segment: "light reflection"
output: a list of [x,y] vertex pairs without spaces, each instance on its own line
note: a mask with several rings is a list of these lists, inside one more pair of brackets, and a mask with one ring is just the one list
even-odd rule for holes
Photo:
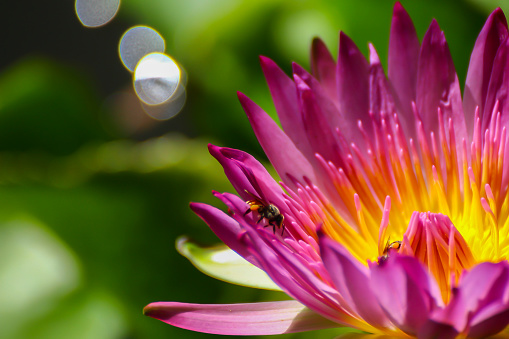
[[83,25],[87,27],[97,27],[102,26],[106,24],[112,20],[118,11],[120,4],[120,0],[76,0],[75,5],[75,10],[78,18]]
[[185,104],[187,97],[186,91],[184,85],[180,83],[173,96],[169,100],[159,105],[148,105],[142,102],[142,107],[147,114],[152,118],[156,120],[167,120],[177,115],[183,108]]
[[119,45],[119,55],[122,62],[127,69],[132,72],[134,71],[136,66],[142,58],[151,53],[160,52],[165,52],[165,44],[164,40],[160,34],[152,28],[144,26],[135,26],[126,31],[121,38]]
[[167,120],[178,114],[185,104],[186,98],[185,82],[187,81],[185,74],[174,60],[167,55],[160,53],[153,53],[142,58],[136,67],[134,74],[134,86],[137,96],[141,100],[143,109],[151,117],[157,120]]

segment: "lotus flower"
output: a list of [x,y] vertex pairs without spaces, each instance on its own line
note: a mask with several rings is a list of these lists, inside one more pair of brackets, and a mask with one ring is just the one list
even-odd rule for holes
[[[499,8],[491,14],[477,39],[471,57],[462,101],[459,82],[444,35],[434,19],[420,44],[410,17],[400,4],[396,3],[393,14],[386,76],[374,47],[370,44],[368,61],[348,36],[340,33],[338,61],[334,60],[321,40],[313,40],[311,55],[311,74],[295,63],[291,79],[270,59],[261,56],[261,64],[278,114],[282,129],[258,106],[240,92],[239,98],[260,143],[282,181],[278,184],[255,158],[242,151],[210,145],[210,152],[221,164],[238,194],[214,193],[228,208],[228,213],[202,203],[191,203],[192,210],[204,220],[221,240],[251,266],[238,265],[243,276],[230,279],[226,272],[222,278],[245,284],[282,290],[295,300],[252,304],[204,305],[170,302],[155,302],[145,307],[145,314],[175,326],[201,332],[232,335],[258,335],[287,333],[334,327],[352,327],[369,333],[424,338],[480,338],[503,331],[509,323],[509,149],[507,131],[509,123],[509,45],[507,21]],[[246,281],[257,270],[258,283]],[[194,249],[181,242],[181,252]],[[264,281],[264,271],[271,281]]]

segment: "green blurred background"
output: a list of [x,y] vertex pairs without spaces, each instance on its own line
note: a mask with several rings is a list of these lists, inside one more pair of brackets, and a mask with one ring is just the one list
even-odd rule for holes
[[[336,56],[338,31],[343,30],[354,39],[366,54],[368,41],[374,42],[385,65],[393,1],[367,1],[255,0],[124,0],[114,20],[104,27],[92,29],[83,27],[75,15],[73,1],[43,1],[11,2],[3,9],[0,70],[0,338],[204,338],[213,336],[178,329],[142,315],[142,308],[152,301],[179,301],[203,303],[229,303],[284,299],[285,295],[230,285],[203,275],[175,251],[174,240],[183,233],[201,244],[216,244],[218,240],[203,222],[189,210],[189,201],[199,201],[219,205],[210,195],[211,190],[232,191],[220,167],[207,152],[207,142],[243,149],[265,162],[265,157],[236,98],[236,91],[243,91],[274,116],[274,109],[258,63],[258,55],[263,54],[275,60],[288,73],[294,60],[309,69],[309,48],[312,37],[321,36]],[[131,74],[122,66],[117,51],[122,32],[135,25],[147,25],[159,31],[166,41],[166,51],[184,67],[188,75],[187,104],[177,117],[163,122],[153,120],[145,115],[133,91]],[[437,19],[448,40],[460,80],[464,81],[470,53],[477,35],[489,13],[502,2],[481,0],[459,1],[402,1],[412,17],[421,39],[433,16]],[[314,333],[288,335],[284,338],[333,338],[340,330],[328,330]]]

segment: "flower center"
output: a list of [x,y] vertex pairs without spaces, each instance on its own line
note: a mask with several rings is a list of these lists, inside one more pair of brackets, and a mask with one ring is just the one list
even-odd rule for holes
[[[509,196],[507,188],[508,177],[503,172],[506,138],[506,129],[501,127],[497,103],[494,108],[493,118],[482,134],[480,115],[475,116],[473,139],[469,146],[466,139],[457,142],[452,120],[444,121],[442,113],[438,110],[439,133],[426,133],[421,121],[416,117],[416,142],[411,138],[407,139],[400,127],[397,115],[383,115],[379,122],[374,123],[374,137],[365,137],[364,153],[356,144],[351,144],[349,153],[342,154],[344,163],[339,167],[317,154],[318,161],[334,186],[331,202],[322,197],[316,187],[308,191],[310,201],[320,202],[308,207],[314,223],[321,223],[324,232],[348,248],[361,262],[376,261],[384,254],[385,247],[389,240],[402,242],[399,252],[417,256],[434,275],[440,285],[444,299],[448,301],[450,286],[456,284],[461,271],[481,261],[497,262],[509,258],[509,240],[505,237],[500,238],[499,233],[505,234],[509,232]],[[359,122],[360,131],[365,134],[362,126]]]

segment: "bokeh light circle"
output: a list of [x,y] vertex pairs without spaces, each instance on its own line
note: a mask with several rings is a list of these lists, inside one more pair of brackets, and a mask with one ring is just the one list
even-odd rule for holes
[[146,114],[152,118],[156,120],[167,120],[172,118],[176,116],[183,108],[185,104],[187,96],[185,86],[181,83],[174,94],[170,99],[163,103],[159,105],[148,105],[142,102],[142,107]]
[[136,66],[142,58],[148,54],[158,52],[164,52],[165,48],[165,42],[161,35],[158,32],[151,28],[146,26],[135,26],[126,31],[121,38],[119,45],[119,55],[122,62],[129,71],[133,72]]
[[118,11],[120,4],[120,0],[76,0],[75,5],[75,10],[78,18],[83,25],[87,27],[97,27],[102,26],[106,24],[113,19]]
[[158,105],[164,103],[172,97],[176,91],[180,83],[181,77],[181,72],[179,67],[173,59],[167,55],[162,53],[151,53],[142,58],[136,66],[134,74],[134,86],[136,93],[140,100],[149,105]]

